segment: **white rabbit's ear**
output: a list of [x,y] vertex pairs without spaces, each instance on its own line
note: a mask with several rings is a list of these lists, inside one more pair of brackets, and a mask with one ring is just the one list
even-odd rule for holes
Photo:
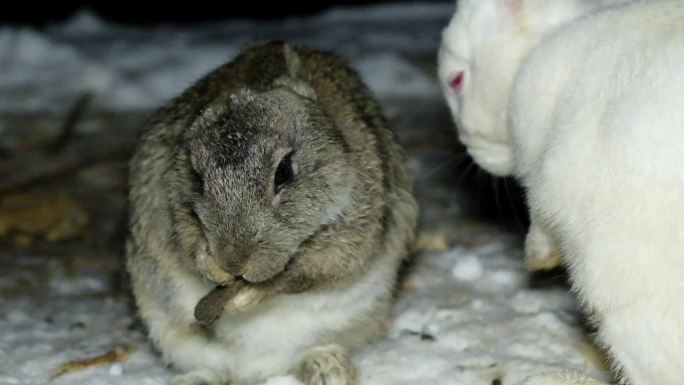
[[525,0],[464,0],[458,5],[458,12],[465,21],[472,33],[484,40],[497,37],[506,34],[515,29],[521,24],[524,14]]
[[496,14],[497,24],[499,32],[511,30],[519,26],[523,18],[523,13],[525,4],[525,0],[495,0]]

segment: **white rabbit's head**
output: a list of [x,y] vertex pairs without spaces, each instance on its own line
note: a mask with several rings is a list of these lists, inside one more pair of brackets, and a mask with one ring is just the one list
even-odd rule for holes
[[599,2],[587,0],[459,0],[456,13],[444,31],[438,58],[440,82],[455,121],[460,139],[467,148],[468,152],[480,166],[495,175],[510,175],[514,166],[514,156],[507,121],[507,108],[514,78],[524,58],[543,36],[571,20],[596,8]]

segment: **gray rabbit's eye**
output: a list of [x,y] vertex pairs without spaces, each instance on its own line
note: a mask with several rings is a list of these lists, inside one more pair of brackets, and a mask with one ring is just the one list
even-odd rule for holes
[[277,168],[275,173],[274,180],[275,194],[277,194],[289,183],[290,183],[294,176],[294,173],[292,167],[292,158],[293,152],[290,152],[281,160]]

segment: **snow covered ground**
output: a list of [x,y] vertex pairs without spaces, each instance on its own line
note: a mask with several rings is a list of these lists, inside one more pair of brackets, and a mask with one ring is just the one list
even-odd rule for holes
[[[607,376],[599,354],[591,345],[572,296],[559,272],[534,277],[524,270],[521,260],[521,234],[469,216],[458,192],[460,175],[450,174],[457,149],[435,135],[449,135],[450,122],[434,79],[434,57],[441,30],[453,11],[453,4],[416,4],[349,10],[335,10],[316,17],[265,23],[241,22],[219,23],[195,27],[162,26],[144,29],[108,24],[85,12],[68,22],[39,31],[22,28],[0,28],[0,138],[13,128],[10,117],[63,115],[85,93],[93,95],[88,114],[105,113],[110,117],[144,114],[178,93],[203,74],[237,54],[241,46],[264,39],[285,39],[331,49],[350,60],[377,94],[407,148],[423,212],[423,231],[432,237],[431,246],[417,254],[400,285],[387,338],[355,354],[363,385],[513,385],[530,374],[566,369],[584,371],[604,380]],[[161,385],[175,373],[160,361],[135,319],[129,294],[120,284],[121,250],[101,248],[55,255],[27,252],[1,253],[0,263],[0,385],[72,384],[77,385],[124,384]],[[59,366],[69,361],[95,357],[119,349],[116,361],[51,378]],[[80,125],[81,133],[96,132],[108,125],[96,123]],[[268,380],[267,385],[296,384],[290,376]],[[132,135],[133,129],[122,129],[121,135]]]
[[434,48],[437,37],[453,6],[445,5],[392,6],[352,11],[344,10],[332,11],[315,18],[263,23],[240,22],[211,24],[195,27],[160,26],[152,29],[140,29],[103,23],[88,12],[83,12],[66,24],[49,27],[44,33],[25,28],[0,28],[0,68],[3,74],[0,80],[0,111],[13,113],[46,109],[60,111],[66,108],[75,95],[85,92],[96,93],[95,108],[114,110],[149,109],[178,94],[203,74],[232,58],[244,47],[255,42],[273,39],[283,39],[330,49],[352,60],[374,90],[382,95],[415,95],[428,94],[434,91],[430,79],[413,69],[411,64],[397,56],[402,54],[427,52],[426,47]]

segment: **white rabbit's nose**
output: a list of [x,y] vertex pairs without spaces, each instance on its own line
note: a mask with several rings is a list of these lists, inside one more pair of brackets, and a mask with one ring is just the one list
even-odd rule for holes
[[476,148],[475,145],[467,146],[467,151],[468,153],[478,165],[490,173],[497,176],[507,176],[513,174],[514,165],[514,161],[512,149],[508,146],[491,142]]

